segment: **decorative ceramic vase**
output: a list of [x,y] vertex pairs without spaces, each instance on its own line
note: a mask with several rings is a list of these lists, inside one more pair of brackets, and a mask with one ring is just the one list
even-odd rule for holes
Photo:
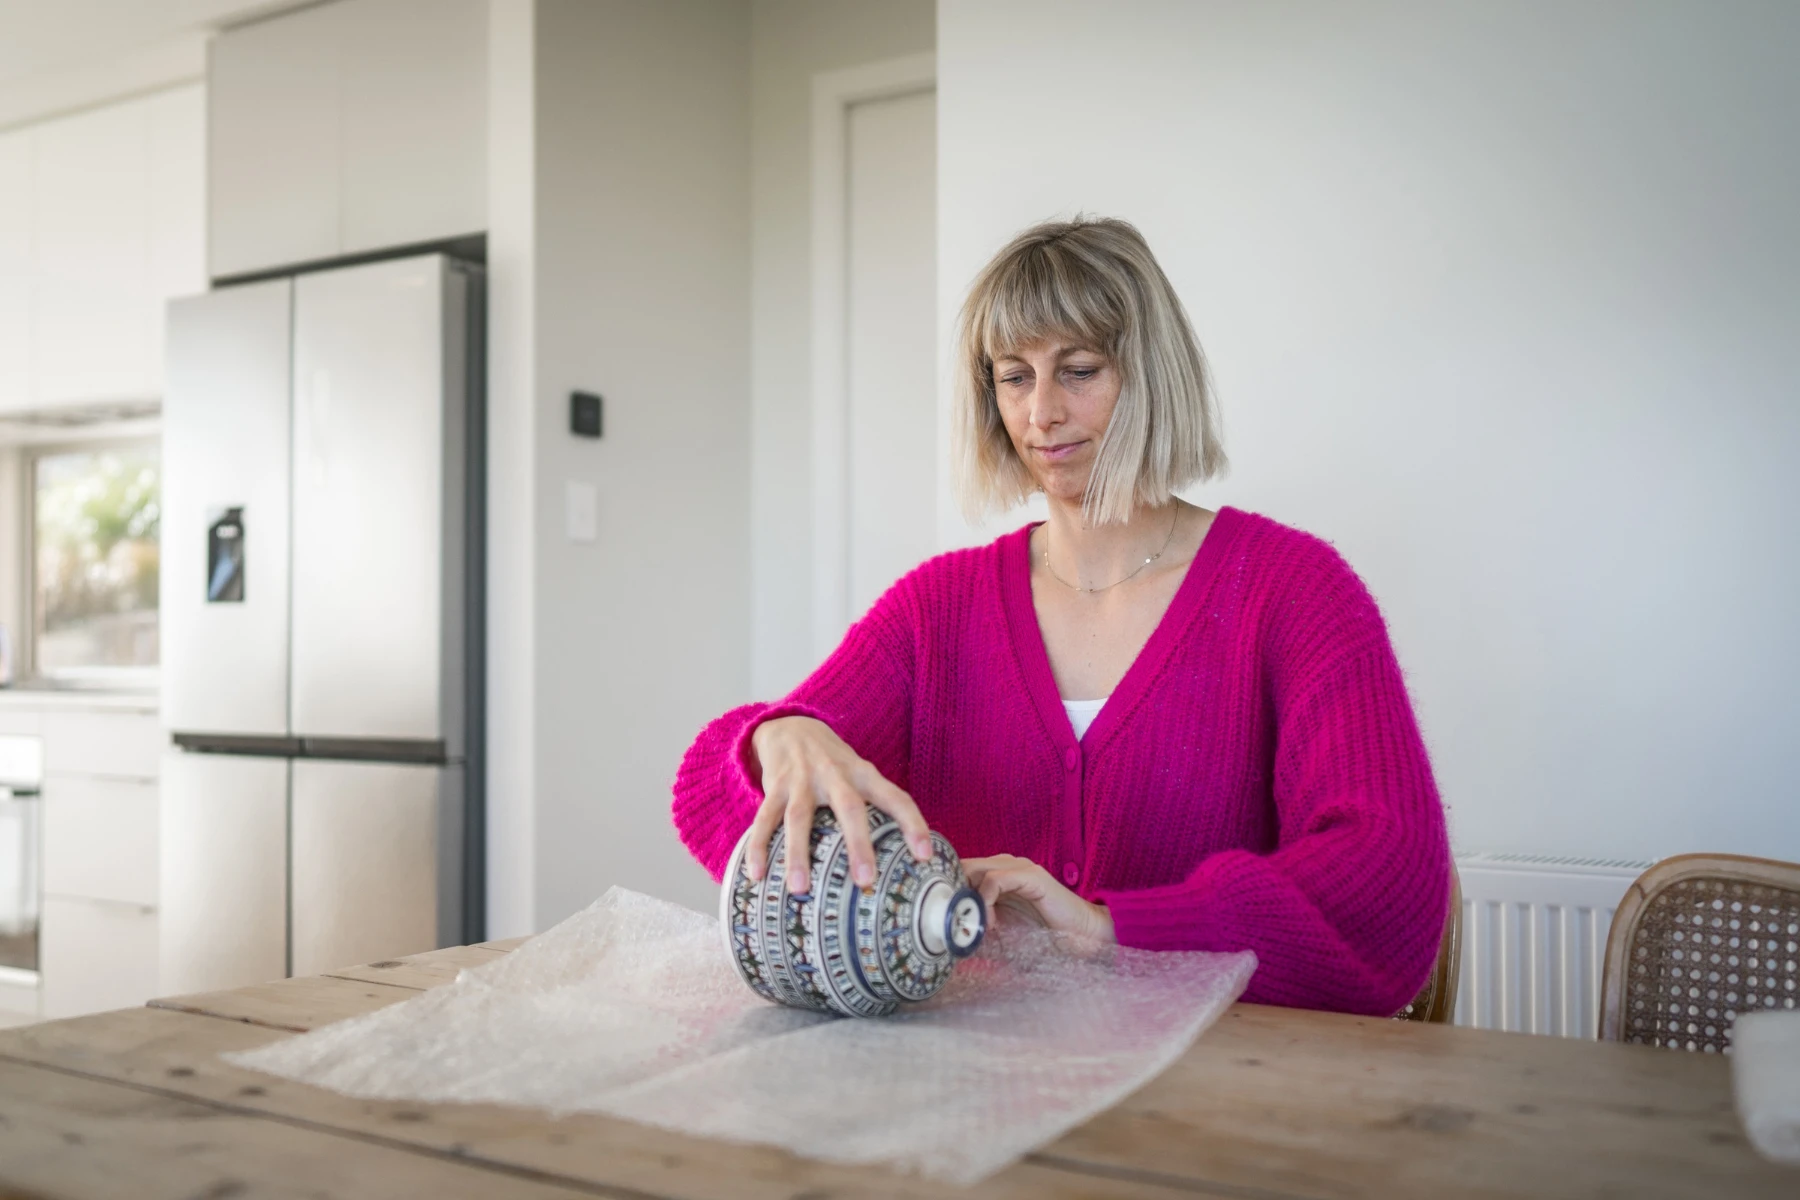
[[949,978],[956,961],[977,949],[988,917],[980,895],[969,886],[955,852],[941,835],[931,833],[934,853],[928,862],[916,862],[897,823],[873,808],[867,813],[876,862],[875,884],[863,891],[851,883],[848,844],[833,812],[818,810],[811,834],[811,894],[790,895],[786,889],[785,828],[774,833],[764,880],[751,881],[743,868],[749,832],[737,844],[725,870],[721,898],[721,920],[727,945],[741,977],[760,995],[778,1003],[853,1016],[889,1015],[903,1002],[921,1002],[937,992]]

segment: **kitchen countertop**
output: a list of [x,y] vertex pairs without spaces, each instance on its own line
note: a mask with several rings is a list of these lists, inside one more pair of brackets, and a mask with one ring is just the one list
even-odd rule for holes
[[119,710],[153,712],[160,708],[160,693],[155,690],[111,690],[105,689],[36,687],[26,685],[0,688],[0,709],[58,709]]
[[521,1108],[362,1101],[227,1065],[217,1057],[405,1000],[516,947],[517,940],[450,949],[235,990],[154,1001],[149,1006],[0,1032],[0,1191],[59,1198],[326,1195],[337,1197],[864,1197],[1234,1197],[1238,1200],[1343,1200],[1350,1197],[1792,1197],[1800,1194],[1800,1170],[1764,1162],[1747,1146],[1732,1107],[1728,1060],[1713,1055],[1238,1004],[1167,1071],[1118,1105],[966,1193],[882,1170],[815,1163],[770,1148],[709,1142],[597,1115],[554,1116]]

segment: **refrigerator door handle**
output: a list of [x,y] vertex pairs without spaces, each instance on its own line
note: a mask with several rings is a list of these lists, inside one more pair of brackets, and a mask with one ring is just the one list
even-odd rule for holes
[[450,761],[445,740],[439,739],[303,737],[297,758],[431,765],[444,765]]
[[301,752],[301,739],[277,735],[237,734],[226,734],[192,731],[176,731],[171,734],[172,744],[177,748],[193,752],[223,754],[257,757],[293,757]]

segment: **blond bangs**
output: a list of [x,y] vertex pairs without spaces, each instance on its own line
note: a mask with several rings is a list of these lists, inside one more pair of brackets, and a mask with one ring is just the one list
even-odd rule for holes
[[1125,221],[1080,219],[1041,224],[1020,235],[987,265],[974,282],[958,320],[955,387],[954,458],[959,502],[972,522],[1020,504],[1036,487],[1013,447],[998,410],[992,375],[994,359],[1044,341],[1059,341],[1103,353],[1121,374],[1121,395],[1100,445],[1082,506],[1089,525],[1126,521],[1137,506],[1165,504],[1175,490],[1218,474],[1225,466],[1205,360],[1178,298],[1138,231]]
[[1086,276],[1066,255],[1047,253],[1041,246],[1005,263],[1006,268],[994,279],[979,332],[980,349],[988,362],[1037,343],[1055,340],[1112,356],[1124,317],[1113,305],[1094,305],[1098,281]]

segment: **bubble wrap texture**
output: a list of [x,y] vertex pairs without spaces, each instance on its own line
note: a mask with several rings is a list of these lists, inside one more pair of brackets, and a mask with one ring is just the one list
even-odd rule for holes
[[974,1183],[1117,1102],[1165,1068],[1242,993],[1255,967],[1254,954],[1161,953],[1073,944],[1043,930],[1001,926],[937,997],[887,1018],[856,1020],[770,1005],[737,978],[712,917],[615,887],[593,905],[505,956],[405,1002],[255,1050],[224,1055],[235,1064],[362,1098],[435,1102],[488,1102],[622,1117],[690,1135],[771,1144],[811,1158],[850,1164],[884,1163],[953,1184]]

